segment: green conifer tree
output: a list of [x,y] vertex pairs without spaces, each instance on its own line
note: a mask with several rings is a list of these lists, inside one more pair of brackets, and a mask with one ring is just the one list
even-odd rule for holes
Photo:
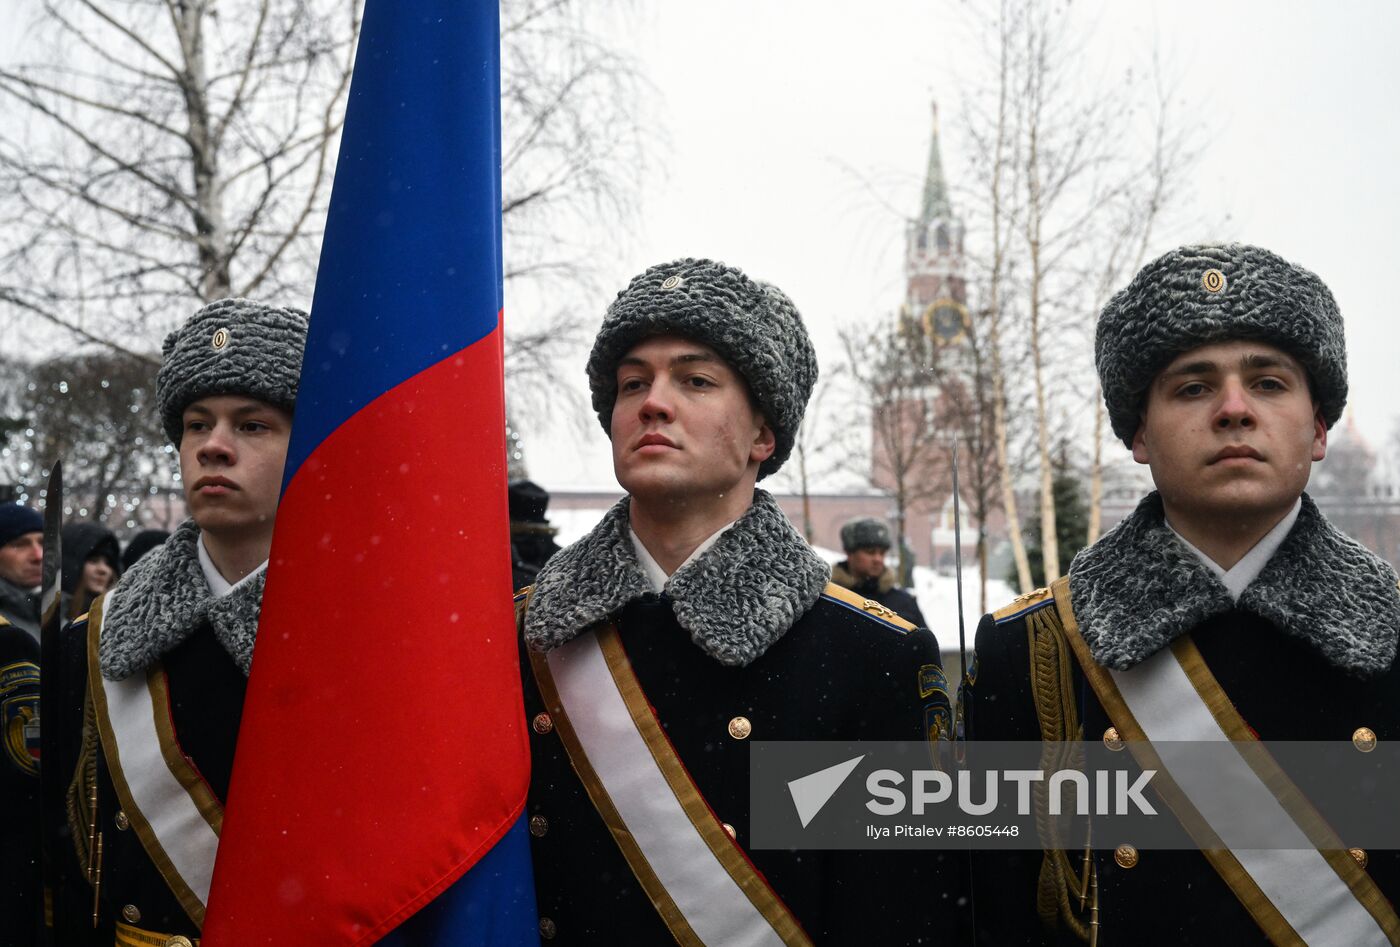
[[[1066,571],[1074,556],[1087,545],[1088,525],[1088,511],[1081,483],[1068,461],[1067,452],[1063,446],[1055,458],[1052,485],[1056,518],[1056,536],[1058,543],[1062,572]],[[1029,522],[1026,532],[1026,546],[1033,582],[1038,586],[1045,585],[1045,577],[1039,517],[1033,517]],[[1013,564],[1008,574],[1008,580],[1015,586],[1017,578]]]

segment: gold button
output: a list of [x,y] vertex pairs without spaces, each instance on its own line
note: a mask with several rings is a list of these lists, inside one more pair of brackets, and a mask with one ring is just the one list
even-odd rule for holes
[[124,919],[130,923],[137,923],[141,917],[141,913],[135,905],[131,904],[127,904],[122,908],[121,913]]
[[1364,753],[1368,753],[1375,749],[1377,742],[1377,737],[1373,730],[1367,727],[1360,727],[1353,732],[1352,741],[1356,749]]
[[553,939],[557,933],[557,928],[554,922],[548,917],[541,917],[538,926],[541,938],[547,940]]
[[1349,848],[1348,852],[1362,870],[1367,867],[1368,861],[1368,854],[1364,849],[1358,848]]
[[182,935],[173,935],[164,942],[164,947],[194,947],[193,943],[189,938]]
[[661,285],[662,290],[667,290],[674,289],[682,283],[682,278],[677,275],[672,275],[665,280]]
[[1114,856],[1115,862],[1121,867],[1125,869],[1130,869],[1136,866],[1139,861],[1139,854],[1134,846],[1127,844],[1122,844],[1115,849]]
[[1104,745],[1111,751],[1121,751],[1125,745],[1118,732],[1115,727],[1110,727],[1104,732],[1103,739]]
[[722,827],[731,839],[737,839],[737,834],[735,829],[730,823],[722,823]]
[[114,822],[117,828],[117,829],[125,831],[131,826],[128,818],[124,812],[119,810],[114,817]]
[[1209,293],[1217,293],[1221,292],[1226,288],[1227,282],[1225,276],[1221,270],[1212,268],[1205,271],[1202,277],[1202,285]]
[[230,336],[228,328],[219,328],[214,333],[211,342],[212,347],[216,350],[221,350],[228,344]]
[[735,716],[728,724],[728,732],[732,738],[739,740],[743,740],[749,737],[752,731],[752,724],[745,716]]
[[528,829],[531,835],[537,838],[541,838],[545,836],[549,829],[548,821],[543,815],[535,815],[530,818],[528,825]]
[[532,729],[538,734],[548,734],[553,730],[554,726],[552,719],[548,713],[542,712],[534,716],[532,723]]

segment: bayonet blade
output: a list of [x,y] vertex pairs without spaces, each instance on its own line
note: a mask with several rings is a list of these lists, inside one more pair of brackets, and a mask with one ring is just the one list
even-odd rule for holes
[[955,562],[955,573],[960,656],[960,676],[965,679],[967,671],[967,653],[965,637],[961,548],[960,492],[958,466],[957,435],[951,439],[951,464],[953,504]]
[[61,461],[54,461],[45,494],[43,548],[43,564],[41,594],[41,629],[46,630],[55,623],[61,628],[61,580],[62,558],[61,542],[63,490]]
[[[44,499],[43,567],[41,593],[40,658],[40,783],[39,811],[35,815],[40,819],[42,839],[40,869],[46,891],[62,891],[65,885],[56,851],[63,841],[60,827],[66,824],[63,777],[57,768],[58,720],[62,718],[60,700],[62,695],[60,637],[63,627],[61,583],[62,567],[61,539],[63,500],[62,463],[54,460]],[[52,943],[53,933],[51,927],[45,931],[45,943]]]

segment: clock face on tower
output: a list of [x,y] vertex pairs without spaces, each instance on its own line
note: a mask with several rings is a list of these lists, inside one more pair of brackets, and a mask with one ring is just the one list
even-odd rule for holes
[[953,299],[942,299],[935,302],[926,309],[923,315],[924,328],[929,337],[940,345],[952,344],[963,339],[969,327],[967,307]]

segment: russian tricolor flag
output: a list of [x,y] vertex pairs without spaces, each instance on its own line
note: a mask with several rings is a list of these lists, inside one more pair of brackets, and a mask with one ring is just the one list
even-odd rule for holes
[[398,928],[390,943],[514,944],[538,941],[527,838],[522,827],[529,768],[511,600],[502,365],[498,11],[495,3],[368,0],[313,303],[309,335],[257,643],[203,940],[209,946],[371,944]]

